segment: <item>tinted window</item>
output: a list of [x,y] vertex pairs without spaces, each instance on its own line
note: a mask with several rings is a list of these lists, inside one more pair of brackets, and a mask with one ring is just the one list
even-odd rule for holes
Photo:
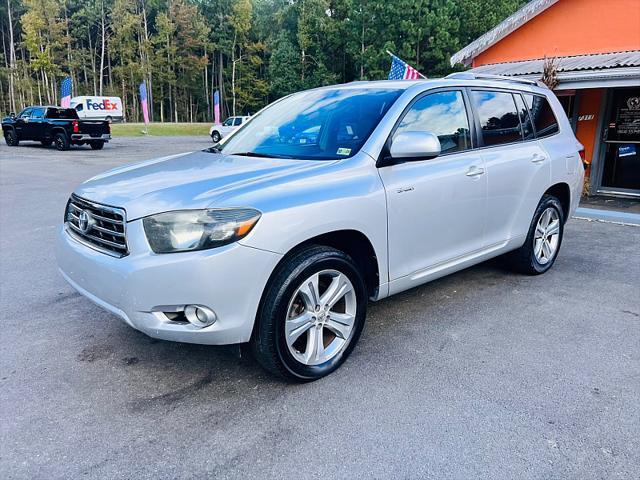
[[558,122],[550,105],[546,98],[538,95],[525,94],[524,97],[533,120],[537,136],[542,137],[554,134],[559,131],[559,127]]
[[47,118],[52,119],[78,119],[78,116],[76,110],[72,108],[49,108],[47,112]]
[[237,117],[234,122],[234,126],[238,126],[241,125],[242,121],[242,118],[241,117]]
[[519,118],[514,99],[511,93],[506,92],[472,91],[472,97],[480,120],[484,145],[488,146],[511,143],[522,140],[522,136]]
[[530,140],[535,138],[535,134],[529,113],[527,107],[526,107],[520,94],[514,94],[515,99],[517,108],[519,115],[525,141],[526,140]]
[[413,104],[402,120],[395,134],[412,131],[431,132],[439,137],[443,154],[470,149],[471,143],[469,124],[461,91],[435,92],[423,97]]

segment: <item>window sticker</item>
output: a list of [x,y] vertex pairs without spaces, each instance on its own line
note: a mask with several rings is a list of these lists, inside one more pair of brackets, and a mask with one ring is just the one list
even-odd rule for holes
[[337,155],[345,155],[345,156],[350,154],[351,153],[351,149],[349,148],[339,148],[337,151]]

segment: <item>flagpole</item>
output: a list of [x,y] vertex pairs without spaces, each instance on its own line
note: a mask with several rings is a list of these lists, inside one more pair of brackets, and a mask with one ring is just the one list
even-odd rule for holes
[[[386,53],[391,56],[397,58],[404,63],[407,63],[407,65],[410,65],[399,57],[398,57],[390,51],[386,49]],[[415,69],[418,74],[424,79],[427,79],[427,77],[422,74],[418,69]]]

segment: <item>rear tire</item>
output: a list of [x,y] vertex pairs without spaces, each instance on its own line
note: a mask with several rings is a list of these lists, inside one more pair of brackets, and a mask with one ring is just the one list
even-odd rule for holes
[[507,255],[507,259],[512,269],[521,273],[532,275],[538,275],[546,272],[553,266],[559,252],[562,241],[565,221],[563,208],[559,200],[555,196],[544,194],[534,214],[526,240],[523,246]]
[[363,277],[352,258],[339,250],[322,246],[309,246],[292,255],[279,266],[266,288],[257,317],[251,344],[255,358],[266,370],[289,381],[304,382],[316,380],[333,372],[344,362],[356,345],[364,325],[368,298]]
[[64,151],[69,150],[70,144],[68,137],[65,133],[59,132],[61,133],[56,133],[55,138],[54,136],[54,141],[56,149],[60,151]]
[[219,143],[222,137],[218,131],[214,131],[211,135],[212,141],[217,144],[218,143]]
[[92,150],[101,150],[104,146],[105,141],[93,141],[95,142],[90,142],[90,146]]
[[9,146],[17,146],[19,145],[19,141],[16,132],[12,129],[8,129],[4,131],[4,135],[6,143]]

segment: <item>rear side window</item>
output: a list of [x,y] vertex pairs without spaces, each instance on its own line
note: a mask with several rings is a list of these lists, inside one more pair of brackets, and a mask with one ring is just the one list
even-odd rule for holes
[[415,102],[403,118],[394,135],[399,133],[412,131],[429,132],[438,136],[441,144],[442,153],[450,153],[471,149],[471,141],[469,123],[461,91],[445,91],[426,95]]
[[557,119],[548,101],[545,97],[537,95],[524,94],[524,98],[527,105],[535,127],[536,133],[538,137],[543,137],[555,134],[559,131],[559,127]]
[[528,109],[525,105],[521,95],[517,94],[513,94],[515,99],[517,108],[519,115],[524,137],[525,140],[533,140],[535,137],[535,133],[530,115]]
[[472,97],[481,125],[481,132],[485,146],[491,146],[518,142],[522,140],[522,134],[520,121],[513,95],[508,92],[476,91],[472,91]]
[[34,108],[31,114],[31,118],[38,119],[40,119],[44,117],[44,113],[45,109],[43,108]]

